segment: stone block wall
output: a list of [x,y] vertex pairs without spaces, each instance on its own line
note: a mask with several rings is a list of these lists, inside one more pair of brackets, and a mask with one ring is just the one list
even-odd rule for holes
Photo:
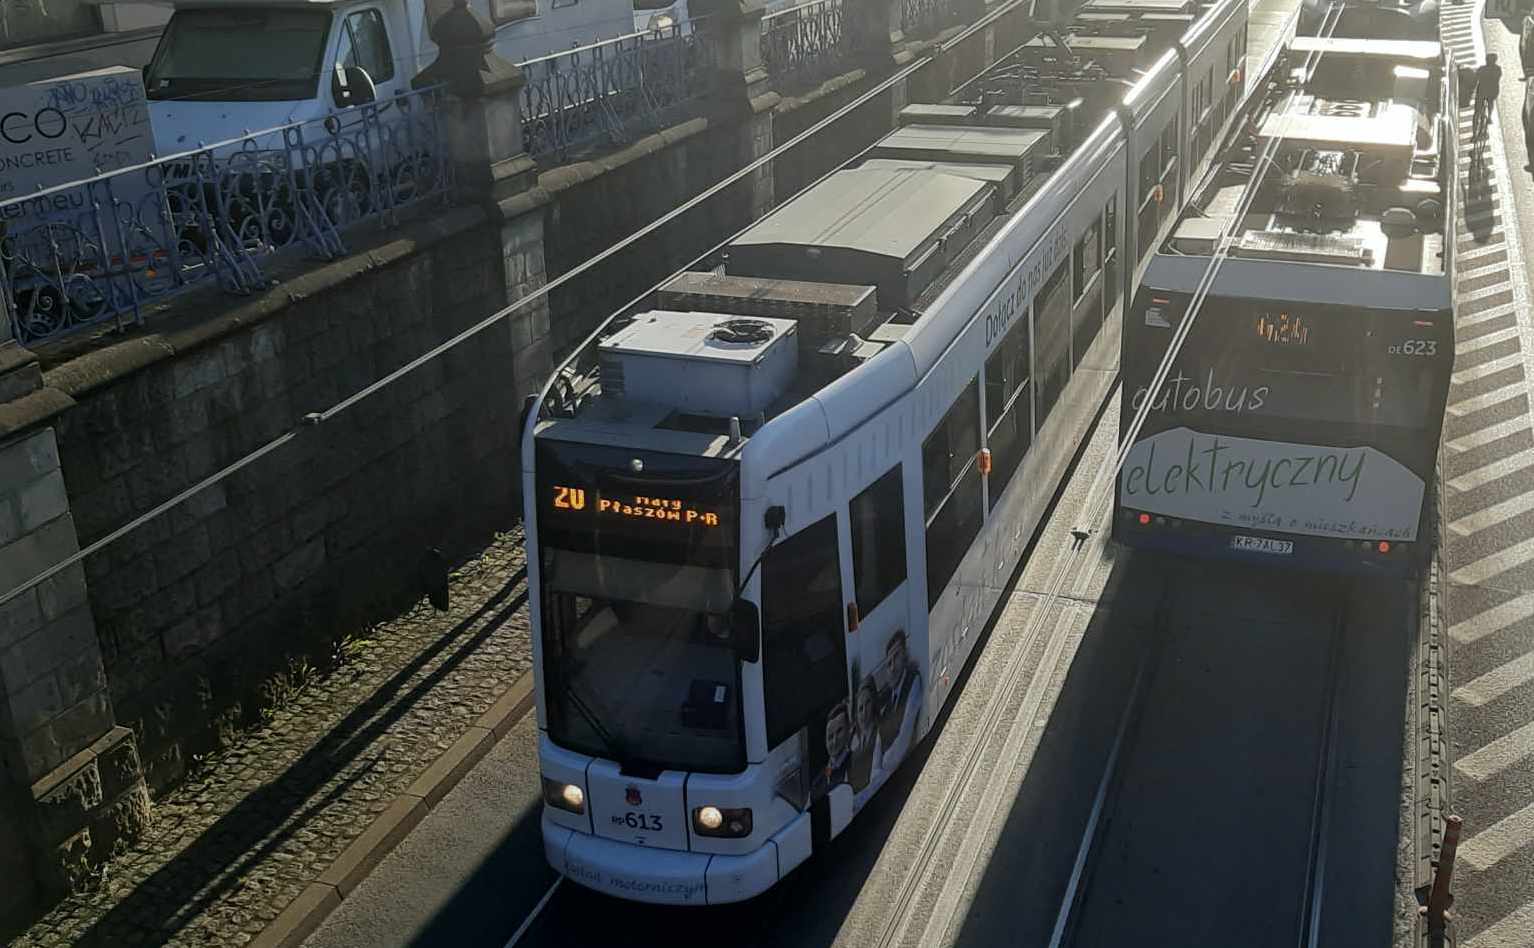
[[301,422],[494,312],[544,278],[538,219],[496,223],[479,210],[461,208],[345,260],[289,281],[272,294],[209,318],[204,312],[161,319],[162,331],[48,366],[43,380],[77,400],[57,421],[63,480],[81,538],[87,544],[287,431],[290,441],[84,561],[105,675],[118,718],[136,731],[151,787],[166,787],[226,729],[254,713],[253,690],[295,655],[325,651],[331,638],[420,594],[422,553],[433,547],[460,554],[517,519],[519,414],[523,395],[540,385],[547,370],[548,309],[533,305],[328,421],[310,426]]
[[[92,864],[106,859],[120,839],[138,832],[148,815],[147,798],[131,733],[116,723],[83,569],[76,563],[0,605],[0,799],[0,880],[0,924],[19,915],[41,890],[60,891],[80,882]],[[79,547],[53,428],[43,427],[21,433],[0,444],[0,593],[8,593],[76,554]]]
[[[742,135],[742,127],[698,118],[644,139],[618,153],[594,161],[560,167],[539,175],[539,186],[552,194],[544,210],[545,254],[550,277],[558,276],[610,246],[614,241],[654,221],[742,166],[748,155],[749,138]],[[557,353],[566,353],[618,307],[647,289],[658,275],[665,275],[706,250],[722,235],[734,232],[750,220],[752,199],[750,179],[683,215],[549,295],[555,319],[554,339]]]
[[[99,653],[91,647],[94,630],[80,573],[76,567],[0,606],[0,687],[8,699],[0,712],[0,732],[6,736],[3,767],[13,782],[31,783],[57,766],[76,750],[67,736],[76,719],[109,716]],[[10,591],[78,550],[53,431],[46,429],[0,447],[0,591]]]

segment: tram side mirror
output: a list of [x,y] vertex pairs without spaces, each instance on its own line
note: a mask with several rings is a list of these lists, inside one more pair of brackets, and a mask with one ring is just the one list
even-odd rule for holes
[[760,613],[756,604],[743,599],[736,599],[729,608],[728,619],[732,646],[741,661],[755,663],[760,659]]

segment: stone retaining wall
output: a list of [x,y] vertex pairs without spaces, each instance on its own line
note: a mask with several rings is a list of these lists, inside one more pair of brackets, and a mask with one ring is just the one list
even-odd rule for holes
[[[282,669],[288,656],[322,649],[325,638],[419,595],[421,555],[431,546],[460,552],[487,538],[490,526],[514,521],[517,499],[516,442],[521,401],[543,378],[517,379],[508,370],[518,352],[548,333],[547,308],[533,306],[331,420],[298,430],[292,441],[84,561],[102,654],[117,715],[137,732],[151,788],[167,785],[226,728],[249,716],[255,687]],[[150,336],[163,357],[140,365],[148,338],[120,343],[50,368],[43,378],[78,402],[57,418],[59,450],[81,541],[87,544],[232,462],[506,304],[510,288],[541,280],[541,246],[502,246],[495,229],[473,210],[454,212],[367,252],[289,282],[269,297]]]

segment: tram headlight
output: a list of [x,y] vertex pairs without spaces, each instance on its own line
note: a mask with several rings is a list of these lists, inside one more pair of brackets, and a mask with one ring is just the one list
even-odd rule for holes
[[580,786],[544,777],[543,782],[544,798],[547,805],[578,815],[584,815],[584,791]]
[[724,808],[708,805],[693,809],[693,829],[700,836],[720,838],[742,838],[750,835],[753,828],[752,810],[748,808]]

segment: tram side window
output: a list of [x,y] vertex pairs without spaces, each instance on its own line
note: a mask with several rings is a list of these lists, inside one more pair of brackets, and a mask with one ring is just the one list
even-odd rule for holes
[[1140,204],[1137,226],[1137,259],[1142,258],[1149,252],[1156,239],[1160,219],[1156,191],[1160,168],[1159,143],[1152,145],[1141,161],[1140,174],[1141,189],[1139,194]]
[[[1210,102],[1211,114],[1209,120],[1211,125],[1210,134],[1212,140],[1215,125],[1216,127],[1223,119],[1224,97],[1215,93],[1221,88],[1216,83],[1215,70],[1212,64],[1208,69],[1207,78],[1211,91]],[[1223,85],[1228,87],[1228,82]]]
[[1151,145],[1141,158],[1139,174],[1139,192],[1142,203],[1151,199],[1151,193],[1159,178],[1160,163],[1159,148],[1159,142]]
[[1029,327],[1026,320],[1020,320],[1008,333],[987,360],[985,368],[986,387],[987,445],[992,454],[992,471],[989,477],[989,504],[993,509],[1027,452],[1032,436]]
[[767,742],[773,748],[792,736],[814,716],[848,693],[837,529],[834,515],[828,516],[773,546],[762,561],[762,666]]
[[981,475],[975,457],[980,447],[979,427],[981,423],[977,375],[967,386],[923,446],[924,490],[927,511],[926,562],[929,608],[935,604],[948,580],[953,574],[983,523]]
[[1110,196],[1105,206],[1104,217],[1104,239],[1105,243],[1104,262],[1104,291],[1103,310],[1105,314],[1109,313],[1117,301],[1119,289],[1117,248],[1119,239],[1117,220],[1117,194]]
[[978,535],[983,524],[982,478],[978,466],[972,464],[956,484],[954,490],[927,526],[925,537],[926,564],[929,610],[935,606],[947,584],[957,570],[964,556]]
[[1037,421],[1041,429],[1069,379],[1072,368],[1070,350],[1068,273],[1066,260],[1062,262],[1046,281],[1035,298],[1033,311],[1037,349],[1039,383]]
[[923,489],[925,517],[929,518],[951,492],[960,475],[973,460],[980,447],[979,424],[979,401],[977,380],[972,380],[923,444]]
[[898,464],[851,500],[850,521],[855,598],[861,615],[869,615],[906,580],[906,554],[902,467]]
[[1075,306],[1072,312],[1072,358],[1074,366],[1079,366],[1086,350],[1095,338],[1101,323],[1100,304],[1100,288],[1095,287],[1091,298],[1084,301],[1089,283],[1094,280],[1100,268],[1100,224],[1094,220],[1087,228],[1073,250],[1073,279]]
[[1100,269],[1101,248],[1099,222],[1093,221],[1085,230],[1073,249],[1072,263],[1073,269],[1073,302],[1079,302],[1085,294],[1091,281]]
[[1180,114],[1175,114],[1162,131],[1161,140],[1162,181],[1164,188],[1162,207],[1165,213],[1170,214],[1176,206],[1178,187],[1176,169],[1178,154],[1177,144],[1180,121]]

